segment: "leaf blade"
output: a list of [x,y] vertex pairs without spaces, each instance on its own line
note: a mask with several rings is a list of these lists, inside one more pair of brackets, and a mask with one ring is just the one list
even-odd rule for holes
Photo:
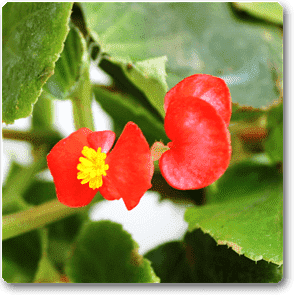
[[53,74],[54,66],[63,48],[63,43],[66,37],[68,30],[68,22],[71,12],[72,3],[6,3],[2,10],[4,18],[3,23],[3,89],[2,93],[3,101],[3,114],[2,112],[3,121],[10,125],[17,119],[26,117],[31,114],[33,105],[37,100],[42,91],[42,87],[49,77]]
[[221,245],[225,244],[234,249],[237,253],[242,254],[251,259],[257,261],[262,259],[280,265],[283,263],[283,229],[282,222],[283,200],[283,187],[282,176],[272,167],[242,163],[236,165],[229,169],[217,183],[218,192],[216,194],[209,189],[208,196],[208,202],[204,206],[188,208],[185,215],[185,219],[189,224],[189,230],[200,228],[204,233],[208,233]]
[[[67,264],[66,271],[67,275],[72,282],[91,283],[96,282],[101,283],[133,283],[150,282],[154,283],[159,281],[152,269],[149,261],[141,256],[137,253],[137,245],[132,239],[129,233],[123,230],[121,225],[108,221],[101,221],[97,222],[87,222],[78,237],[73,254]],[[94,237],[97,233],[97,238]]]

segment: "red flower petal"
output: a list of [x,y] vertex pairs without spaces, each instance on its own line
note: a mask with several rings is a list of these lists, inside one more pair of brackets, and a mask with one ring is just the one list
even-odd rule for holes
[[[108,153],[112,146],[115,140],[115,134],[113,131],[107,130],[108,131],[103,131],[93,132],[87,137],[88,141],[92,148],[96,150],[96,152],[99,147],[101,147],[102,152],[107,153],[108,156],[110,154]],[[104,176],[102,177],[103,183],[102,187],[98,188],[103,197],[107,200],[113,200],[120,199],[121,197],[117,190],[115,188],[111,183],[108,176]],[[106,158],[106,162],[107,164],[107,160]]]
[[170,102],[179,98],[187,97],[192,96],[203,100],[211,104],[217,111],[223,119],[227,126],[229,125],[231,114],[231,98],[229,89],[224,81],[220,78],[209,75],[203,74],[196,74],[186,78],[173,87],[170,91],[166,94],[164,102],[164,108],[166,112],[170,103]]
[[177,99],[169,103],[165,119],[165,126],[166,134],[173,141],[167,145],[171,148],[163,154],[160,159],[159,164],[162,174],[169,184],[175,188],[184,190],[187,189],[198,189],[207,186],[217,180],[225,171],[229,164],[231,154],[230,137],[229,132],[223,120],[213,107],[208,103],[198,98],[190,97],[186,98],[176,97]]
[[[99,191],[103,197],[104,198],[107,200],[118,200],[122,197],[114,185],[111,181],[109,176],[102,176],[103,184],[99,189]],[[109,173],[107,170],[106,173]],[[106,161],[107,163],[107,158]],[[110,165],[109,167],[111,168]]]
[[91,189],[88,184],[82,185],[80,180],[77,179],[77,172],[78,174],[77,166],[79,163],[79,157],[82,156],[81,152],[84,146],[90,146],[87,139],[88,135],[93,132],[87,128],[81,128],[66,138],[58,142],[51,150],[47,157],[48,166],[54,180],[58,200],[62,203],[70,207],[79,207],[84,206],[90,203],[98,190]]
[[112,146],[114,142],[115,138],[115,133],[112,131],[108,130],[106,131],[102,131],[92,132],[87,138],[88,141],[92,148],[97,151],[98,148],[101,147],[101,152],[106,153],[108,153]]
[[101,194],[105,197],[105,192],[111,190],[111,187],[116,190],[123,200],[128,210],[132,209],[139,203],[140,199],[149,188],[151,188],[151,181],[154,171],[154,167],[150,152],[149,146],[146,140],[138,126],[132,122],[128,122],[125,127],[115,146],[111,152],[107,157],[106,162],[109,166],[107,173],[107,178],[108,180],[104,186],[99,189]]

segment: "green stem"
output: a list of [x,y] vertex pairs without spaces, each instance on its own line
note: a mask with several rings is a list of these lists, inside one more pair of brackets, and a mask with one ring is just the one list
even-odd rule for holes
[[86,208],[71,208],[62,204],[56,199],[55,200],[33,207],[23,211],[4,216],[2,222],[2,240],[5,240],[33,230],[41,228],[46,225],[51,223],[62,219],[73,214],[78,213]]
[[57,137],[57,133],[53,131],[23,131],[17,130],[3,129],[2,132],[3,138],[22,141],[29,142],[34,145],[40,145],[46,143],[48,143],[50,139],[58,138]]
[[94,130],[93,118],[91,105],[92,103],[92,89],[89,77],[89,71],[90,70],[86,69],[76,90],[71,97],[73,108],[73,113],[75,126],[76,130],[77,130],[83,127],[86,127],[92,130]]

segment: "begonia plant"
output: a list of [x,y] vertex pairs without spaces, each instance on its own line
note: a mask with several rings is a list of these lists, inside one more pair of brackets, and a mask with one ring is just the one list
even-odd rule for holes
[[2,8],[2,132],[3,141],[2,236],[2,278],[8,283],[278,283],[283,279],[283,147],[283,8],[276,2],[242,3],[206,2],[8,2]]

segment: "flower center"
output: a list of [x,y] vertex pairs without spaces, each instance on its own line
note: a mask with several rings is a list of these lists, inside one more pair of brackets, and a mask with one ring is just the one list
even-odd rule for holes
[[77,175],[77,179],[81,180],[82,178],[81,184],[85,184],[89,181],[89,188],[95,189],[101,187],[103,184],[102,176],[106,176],[106,169],[108,171],[109,165],[104,163],[107,156],[105,153],[101,153],[101,147],[98,148],[97,153],[94,149],[84,146],[82,152],[85,157],[79,157],[80,164],[77,165],[77,169],[80,171]]

